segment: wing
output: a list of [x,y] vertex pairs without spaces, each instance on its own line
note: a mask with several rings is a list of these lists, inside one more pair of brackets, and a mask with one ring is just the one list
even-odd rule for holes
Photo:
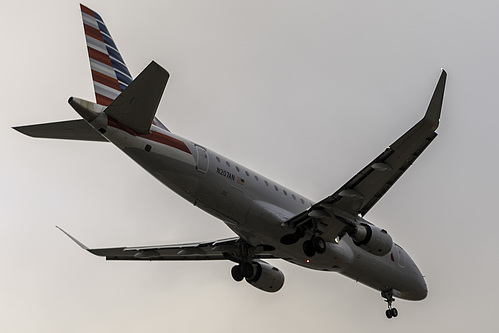
[[330,240],[334,239],[345,229],[345,225],[356,219],[359,215],[363,216],[374,206],[412,164],[438,134],[434,132],[439,124],[447,73],[443,69],[441,75],[424,117],[416,124],[334,193],[321,201],[315,204],[309,209],[287,221],[284,225],[296,229],[312,221],[314,222],[313,228],[323,229],[324,238]]
[[[134,247],[122,247],[108,248],[90,249],[82,243],[59,227],[56,227],[64,233],[82,248],[95,255],[104,257],[108,260],[142,260],[159,261],[220,260],[229,260],[239,262],[242,246],[245,244],[237,237],[208,242],[163,245]],[[263,259],[267,259],[278,258],[267,252],[265,247],[256,247],[254,252],[252,258]]]

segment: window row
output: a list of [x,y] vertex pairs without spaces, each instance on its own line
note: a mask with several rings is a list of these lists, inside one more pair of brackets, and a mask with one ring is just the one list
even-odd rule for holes
[[[273,184],[274,189],[277,191],[279,191],[279,187],[277,185]],[[269,183],[267,180],[263,180],[264,184],[268,187],[269,187]],[[292,196],[293,200],[297,200],[297,196],[296,198],[295,194],[291,193],[291,198]],[[258,182],[260,181],[258,176],[256,175],[254,175],[254,179]],[[240,168],[236,164],[235,169],[238,171],[236,172],[241,172]],[[231,167],[231,165],[229,161],[225,161],[227,167]],[[282,191],[284,195],[288,196],[288,192],[284,189]],[[245,170],[244,172],[248,178],[250,176],[249,172]],[[216,155],[216,160],[220,163],[222,163],[220,158],[217,156]],[[305,204],[305,202],[303,198],[298,199],[300,200],[302,204]]]

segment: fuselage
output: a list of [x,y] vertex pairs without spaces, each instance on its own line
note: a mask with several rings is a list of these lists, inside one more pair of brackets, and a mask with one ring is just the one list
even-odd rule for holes
[[107,118],[104,112],[91,123],[95,128],[100,128],[103,135],[161,182],[182,197],[201,209],[221,220],[240,237],[252,246],[269,245],[275,249],[272,254],[289,262],[311,269],[337,272],[377,290],[383,292],[390,290],[395,296],[410,300],[421,300],[427,296],[427,287],[421,272],[408,254],[401,247],[394,243],[389,254],[380,257],[371,254],[356,246],[350,237],[346,235],[336,242],[327,242],[326,252],[310,258],[303,253],[301,242],[291,245],[284,245],[279,241],[287,232],[282,226],[283,222],[308,209],[314,202],[293,191],[215,152],[154,125],[149,134],[139,135]]

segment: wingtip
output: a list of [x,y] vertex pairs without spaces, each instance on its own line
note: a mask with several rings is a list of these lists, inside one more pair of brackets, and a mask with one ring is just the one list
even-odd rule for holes
[[25,125],[27,126],[13,126],[12,129],[20,133],[30,137],[34,137],[33,135],[29,130],[29,125]]
[[438,81],[428,107],[424,117],[424,120],[432,125],[435,130],[439,125],[440,118],[443,101],[444,94],[447,75],[447,72],[442,67],[440,77]]
[[58,226],[54,226],[62,232],[72,240],[83,249],[89,251],[89,248],[72,236],[64,230]]
[[443,68],[441,68],[441,76],[447,77],[447,71]]

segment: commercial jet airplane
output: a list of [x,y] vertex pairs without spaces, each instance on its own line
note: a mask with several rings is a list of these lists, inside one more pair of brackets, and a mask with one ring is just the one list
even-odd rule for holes
[[427,110],[423,118],[335,192],[318,202],[312,202],[299,194],[201,145],[172,133],[155,115],[170,74],[155,62],[151,63],[133,80],[101,16],[81,4],[81,11],[96,99],[96,103],[73,97],[69,98],[69,103],[83,119],[15,127],[17,131],[35,137],[111,142],[167,187],[199,208],[221,220],[238,236],[232,238],[206,242],[147,246],[90,249],[61,229],[68,236],[81,247],[93,254],[111,260],[229,260],[235,263],[230,273],[235,281],[245,280],[254,287],[267,292],[277,292],[284,284],[284,273],[263,259],[281,259],[309,269],[336,272],[379,291],[388,304],[387,318],[397,317],[398,311],[391,305],[395,297],[407,300],[423,300],[428,292],[424,277],[408,253],[395,243],[387,231],[367,221],[364,217],[435,138],[442,106],[447,72],[442,71]]

